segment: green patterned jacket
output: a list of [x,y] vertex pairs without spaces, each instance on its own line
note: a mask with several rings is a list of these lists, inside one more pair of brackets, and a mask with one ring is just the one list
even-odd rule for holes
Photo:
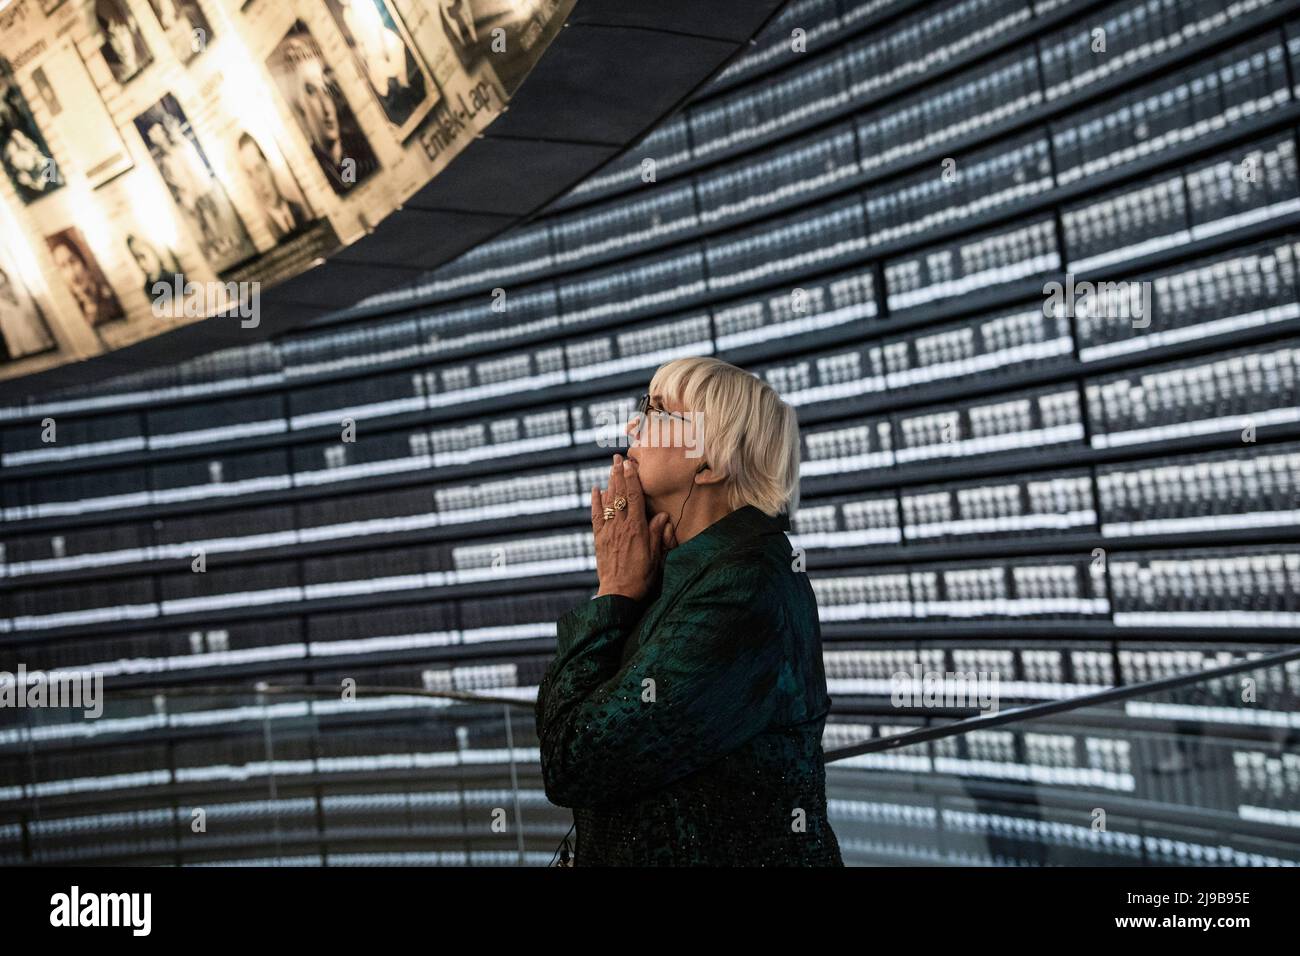
[[782,518],[771,518],[752,505],[735,510],[668,553],[656,588],[640,602],[619,594],[593,598],[565,614],[557,624],[557,653],[541,681],[535,709],[545,795],[556,805],[573,808],[576,828],[575,865],[843,865],[837,839],[827,820],[822,733],[831,701],[827,694],[815,594],[805,572],[798,570]]

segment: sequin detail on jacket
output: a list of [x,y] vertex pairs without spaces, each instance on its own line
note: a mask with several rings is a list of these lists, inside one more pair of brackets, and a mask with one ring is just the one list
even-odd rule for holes
[[573,809],[576,829],[575,865],[843,866],[839,845],[827,818],[822,733],[829,708],[815,595],[805,572],[793,570],[794,552],[779,520],[744,505],[667,554],[658,589],[641,601],[611,594],[584,602],[558,620],[556,655],[540,683],[536,712],[544,789],[550,802]]

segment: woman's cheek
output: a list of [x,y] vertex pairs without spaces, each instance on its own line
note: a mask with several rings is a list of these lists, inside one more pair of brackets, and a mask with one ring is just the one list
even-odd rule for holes
[[648,473],[643,470],[638,470],[638,477],[644,494],[648,496],[653,496],[657,493],[658,487],[657,475],[653,468]]

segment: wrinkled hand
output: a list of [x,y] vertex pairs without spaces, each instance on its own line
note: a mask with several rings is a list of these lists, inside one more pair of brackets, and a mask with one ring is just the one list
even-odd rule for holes
[[[665,552],[671,539],[671,522],[667,514],[657,514],[647,522],[645,501],[638,475],[636,461],[615,454],[608,487],[604,493],[593,485],[591,497],[591,511],[599,584],[598,597],[617,593],[639,601],[648,593],[651,583],[660,570]],[[603,509],[620,496],[626,498],[628,504],[607,521]]]

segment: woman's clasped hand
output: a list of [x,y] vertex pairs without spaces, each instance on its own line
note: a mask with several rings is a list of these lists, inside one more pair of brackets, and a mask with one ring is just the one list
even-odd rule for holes
[[[591,511],[599,586],[597,596],[616,594],[639,600],[647,594],[654,579],[661,569],[664,556],[672,539],[671,520],[667,514],[660,513],[647,520],[646,503],[639,479],[636,460],[614,454],[607,490],[603,492],[594,485],[591,494]],[[606,508],[615,508],[613,517],[606,519]],[[625,507],[616,506],[619,499],[625,500]]]

